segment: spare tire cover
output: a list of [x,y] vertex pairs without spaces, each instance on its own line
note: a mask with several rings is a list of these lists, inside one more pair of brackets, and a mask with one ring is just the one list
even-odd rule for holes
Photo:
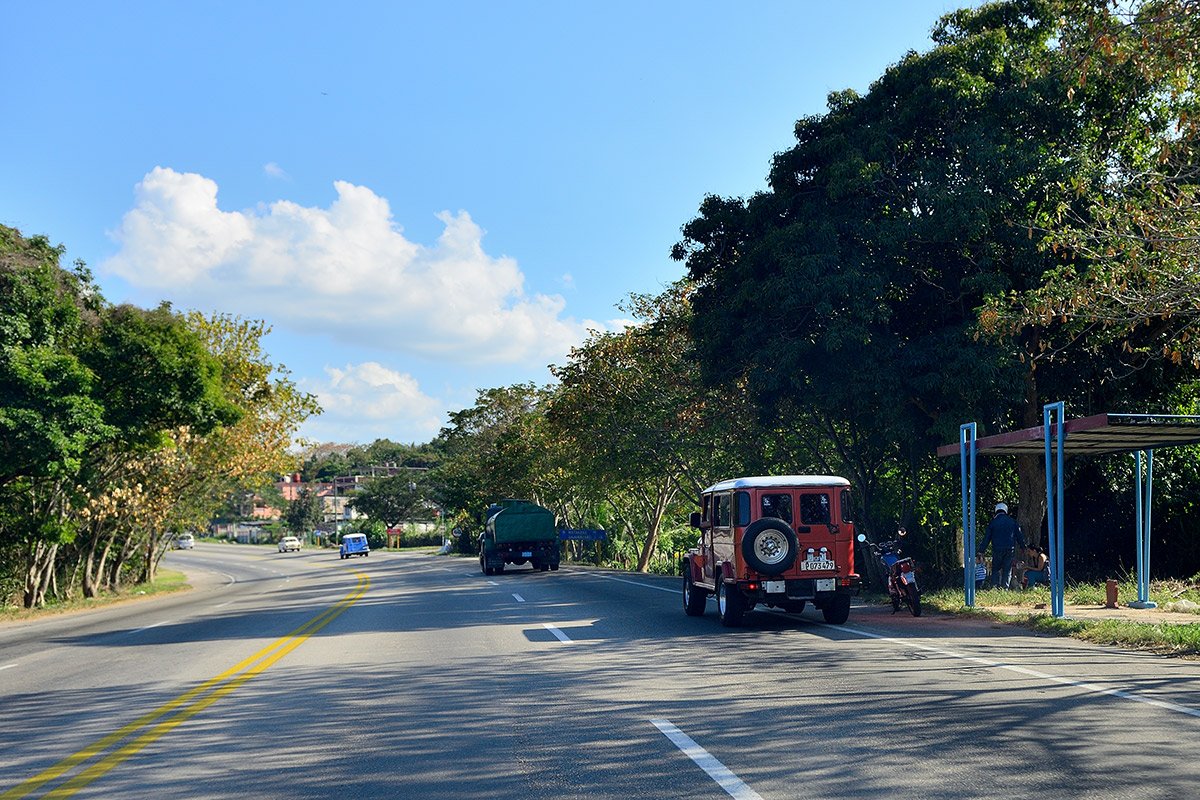
[[794,563],[798,555],[799,547],[797,536],[790,526],[783,520],[771,517],[759,519],[746,528],[741,543],[741,552],[746,564],[759,573],[767,575],[778,575],[789,569]]

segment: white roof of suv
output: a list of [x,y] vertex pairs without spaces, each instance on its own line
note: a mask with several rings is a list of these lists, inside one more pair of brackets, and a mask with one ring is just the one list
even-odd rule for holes
[[847,487],[851,484],[847,479],[837,476],[815,475],[784,475],[782,476],[762,476],[735,478],[719,482],[703,490],[703,493],[733,489],[752,488],[802,487],[831,486]]

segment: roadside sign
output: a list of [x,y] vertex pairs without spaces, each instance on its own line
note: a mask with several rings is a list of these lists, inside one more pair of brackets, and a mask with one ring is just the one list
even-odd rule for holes
[[604,529],[559,529],[559,540],[603,541],[608,537]]

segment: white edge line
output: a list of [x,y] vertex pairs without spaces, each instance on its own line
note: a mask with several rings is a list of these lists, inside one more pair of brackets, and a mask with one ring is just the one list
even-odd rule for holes
[[[838,626],[807,620],[812,624],[865,637],[916,648],[989,667],[1005,670],[1081,689],[1086,691],[1120,698],[1199,718],[1200,710],[1179,704],[1147,697],[1126,691],[1102,686],[1013,665],[972,656],[914,642],[910,640],[872,633],[848,626]],[[677,594],[681,591],[596,573],[573,573],[582,574]]]
[[[917,643],[910,640],[872,633],[848,626],[838,626],[807,620],[811,624],[895,644],[912,647],[985,666],[1009,671],[1081,689],[1089,692],[1103,694],[1140,703],[1199,718],[1200,710],[1179,704],[1147,697],[1122,690],[1115,689],[991,660],[970,656],[960,653]],[[678,594],[679,590],[618,578],[603,574],[586,572],[581,574]]]
[[494,586],[499,586],[500,584],[494,581],[487,581],[488,584]]
[[521,603],[525,602],[525,600],[520,594],[514,593],[511,595],[514,597],[516,601]]
[[564,643],[573,643],[573,641],[564,633],[558,628],[552,624],[548,623],[543,623],[543,627],[556,637],[560,641]]
[[651,718],[650,722],[678,748],[702,769],[727,793],[737,800],[764,800],[761,796],[746,784],[706,750],[668,720]]
[[4,665],[0,666],[0,671],[10,669],[18,666],[17,662]]
[[157,623],[156,623],[136,629],[132,631],[126,635],[132,635],[152,629],[169,623],[169,621],[162,621]]
[[978,657],[915,642],[911,640],[881,635],[846,626],[837,626],[814,622],[812,624],[890,643],[918,649],[992,668],[1000,669],[1056,683],[1081,689],[1088,692],[1107,695],[1136,702],[1195,717],[1200,719],[1200,710],[1171,702],[1147,697],[1130,692],[1076,680],[1036,670]]

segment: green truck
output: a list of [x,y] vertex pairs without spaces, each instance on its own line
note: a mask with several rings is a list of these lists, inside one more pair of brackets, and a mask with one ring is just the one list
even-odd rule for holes
[[506,499],[487,507],[485,528],[479,539],[479,556],[481,572],[486,575],[501,574],[506,564],[523,565],[529,562],[535,571],[558,570],[560,561],[559,534],[553,512],[527,500]]

